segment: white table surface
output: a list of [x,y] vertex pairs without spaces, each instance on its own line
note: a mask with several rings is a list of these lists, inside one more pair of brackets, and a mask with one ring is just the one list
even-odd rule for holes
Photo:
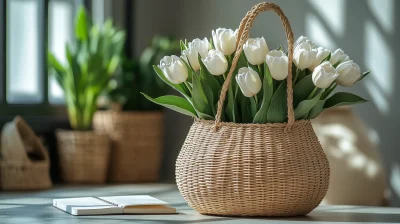
[[[335,206],[321,205],[308,215],[303,217],[281,218],[238,218],[211,216],[202,215],[193,210],[188,206],[179,193],[175,185],[171,184],[136,184],[132,185],[113,185],[91,186],[58,186],[52,189],[46,191],[28,192],[0,192],[0,223],[54,223],[58,224],[63,223],[86,223],[90,224],[107,223],[228,223],[243,223],[247,224],[258,223],[284,224],[287,223],[313,223],[317,224],[328,223],[349,223],[353,224],[360,223],[400,223],[400,208],[382,207],[352,206]],[[78,217],[70,215],[53,207],[52,202],[53,198],[93,196],[131,195],[134,194],[147,194],[159,198],[168,202],[178,210],[179,214],[173,215],[116,215],[94,216],[82,216]]]

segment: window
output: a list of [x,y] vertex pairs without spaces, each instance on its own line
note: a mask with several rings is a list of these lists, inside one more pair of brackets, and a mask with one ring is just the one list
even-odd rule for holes
[[53,78],[48,78],[46,61],[47,59],[47,49],[51,50],[63,62],[65,62],[65,43],[71,40],[73,36],[74,14],[79,4],[84,3],[89,3],[89,1],[79,0],[8,0],[0,2],[0,115],[0,125],[9,120],[14,116],[18,114],[26,117],[41,117],[40,120],[50,115],[54,115],[65,118],[66,112],[64,107],[63,92]]

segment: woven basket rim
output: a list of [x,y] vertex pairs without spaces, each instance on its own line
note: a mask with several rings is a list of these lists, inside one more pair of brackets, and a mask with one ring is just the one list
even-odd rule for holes
[[104,114],[109,113],[117,114],[130,115],[148,115],[152,114],[157,115],[166,113],[163,111],[158,111],[154,110],[148,111],[124,111],[106,110],[99,110],[95,112],[98,113]]
[[[264,128],[262,127],[268,128],[272,128],[270,127],[277,128],[284,128],[288,125],[287,124],[286,122],[282,123],[266,123],[262,124],[248,123],[243,123],[225,122],[221,122],[217,125],[221,126],[234,127],[255,127]],[[194,118],[194,122],[203,124],[209,126],[215,126],[215,121],[213,120],[203,120],[205,119]],[[310,120],[303,119],[301,120],[295,120],[295,121],[292,126],[293,127],[309,125],[311,123]]]
[[55,132],[57,134],[66,134],[75,135],[96,136],[102,137],[107,136],[107,134],[94,131],[95,130],[78,130],[60,129],[56,129]]

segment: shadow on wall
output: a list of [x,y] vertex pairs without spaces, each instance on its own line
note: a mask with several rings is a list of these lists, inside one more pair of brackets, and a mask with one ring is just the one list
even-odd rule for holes
[[[372,102],[355,107],[355,111],[379,134],[381,151],[387,168],[392,189],[392,205],[400,205],[400,152],[396,147],[399,135],[396,127],[400,125],[400,119],[397,115],[400,111],[400,106],[396,97],[400,95],[400,79],[396,77],[395,71],[400,70],[400,47],[397,43],[400,30],[400,13],[394,13],[400,10],[400,2],[392,0],[303,0],[296,1],[286,0],[274,0],[276,4],[280,5],[290,20],[296,37],[304,34],[317,43],[327,48],[334,49],[340,47],[364,70],[369,70],[373,72],[363,84],[354,86],[354,92],[370,100]],[[161,0],[137,0],[135,8],[137,24],[145,22],[145,29],[137,32],[136,51],[140,50],[146,35],[161,32],[175,33],[179,38],[191,40],[195,38],[211,37],[211,30],[221,27],[236,28],[245,14],[254,4],[261,2],[257,0],[242,1],[238,0],[206,0],[198,1],[170,0],[167,5]],[[173,181],[175,160],[192,121],[191,119],[168,110],[166,117],[166,147],[163,168],[163,180]],[[256,21],[252,30],[251,36],[264,36],[270,48],[275,48],[281,44],[286,45],[284,32],[278,17],[272,13],[263,13]],[[157,13],[153,13],[150,21],[146,12],[153,11],[153,6],[161,4],[163,9]]]

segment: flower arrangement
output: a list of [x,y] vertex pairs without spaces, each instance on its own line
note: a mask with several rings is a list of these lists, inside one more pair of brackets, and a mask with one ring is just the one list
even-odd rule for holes
[[[224,106],[224,112],[221,116],[222,121],[240,123],[280,123],[287,122],[287,103],[286,80],[288,67],[292,65],[293,89],[293,106],[296,120],[315,118],[324,110],[329,108],[365,102],[366,100],[352,93],[342,92],[332,93],[338,85],[346,87],[358,82],[367,76],[370,72],[361,73],[359,66],[355,63],[340,49],[333,51],[320,47],[306,37],[300,36],[294,44],[294,63],[289,65],[287,53],[280,47],[270,51],[264,38],[249,38],[243,46],[243,50],[233,74],[227,94],[227,101]],[[143,93],[146,98],[155,103],[184,114],[201,119],[214,120],[217,112],[217,105],[222,86],[232,65],[232,58],[236,51],[237,37],[237,30],[219,28],[212,32],[212,39],[195,39],[189,43],[185,40],[180,42],[181,50],[181,56],[166,56],[161,60],[159,66],[152,66],[160,79],[179,92],[183,97],[169,95],[153,98]]]

